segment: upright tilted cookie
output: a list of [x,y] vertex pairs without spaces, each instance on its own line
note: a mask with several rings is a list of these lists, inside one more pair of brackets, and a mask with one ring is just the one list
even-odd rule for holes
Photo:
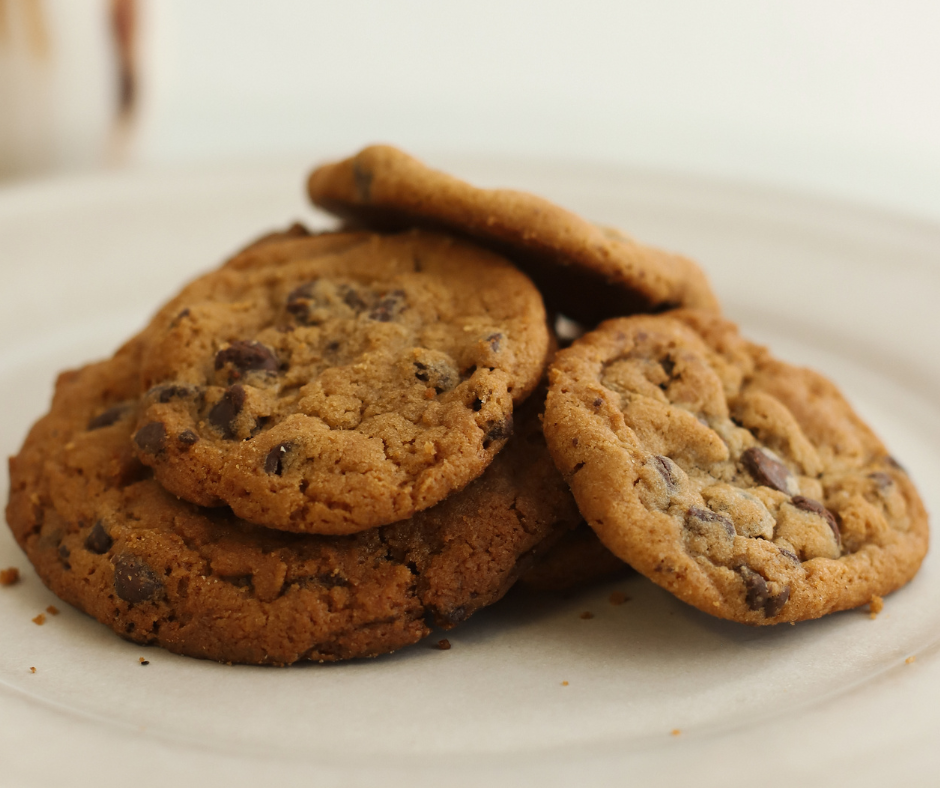
[[168,491],[203,506],[229,505],[239,518],[282,530],[327,534],[353,533],[404,519],[440,501],[481,474],[511,434],[513,406],[527,398],[542,374],[550,340],[542,298],[527,277],[499,256],[464,241],[420,230],[388,236],[362,232],[275,240],[252,246],[222,268],[195,281],[158,313],[148,330],[142,368],[145,395],[133,441],[139,457]]
[[816,373],[775,360],[765,349],[741,338],[733,324],[703,312],[679,311],[664,315],[610,320],[557,355],[552,367],[543,428],[553,456],[571,486],[581,512],[610,549],[642,573],[687,602],[713,615],[756,625],[812,618],[864,604],[907,583],[918,569],[928,546],[927,514],[911,480],[831,383]]
[[324,536],[283,533],[245,523],[224,509],[204,510],[166,492],[132,453],[131,438],[140,396],[139,371],[144,342],[135,338],[112,359],[61,375],[50,413],[33,427],[19,455],[10,460],[11,493],[6,515],[15,536],[46,584],[56,593],[133,642],[159,645],[178,653],[224,661],[284,665],[303,659],[327,661],[381,654],[415,642],[429,633],[429,620],[447,628],[500,597],[540,554],[580,518],[570,494],[545,449],[535,407],[527,405],[518,412],[518,434],[479,479],[441,504],[400,523],[349,536]]
[[662,310],[679,306],[718,310],[718,303],[703,272],[690,259],[641,245],[620,232],[596,225],[539,197],[517,191],[480,189],[428,167],[397,149],[386,146],[373,146],[346,160],[317,168],[308,179],[308,191],[314,203],[344,218],[381,228],[399,228],[416,224],[450,229],[491,245],[521,265],[541,288],[550,308],[591,326],[610,316]]

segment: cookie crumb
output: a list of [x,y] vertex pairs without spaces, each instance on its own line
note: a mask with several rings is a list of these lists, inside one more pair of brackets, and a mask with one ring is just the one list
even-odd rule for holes
[[913,655],[911,656],[910,656],[905,660],[905,664],[912,664],[916,661],[916,657]]
[[682,733],[680,729],[674,729],[670,732],[672,736],[678,736]]
[[580,618],[584,620],[594,619],[594,614],[589,611],[585,611],[580,614]]
[[569,686],[569,682],[567,681],[562,681],[561,684],[563,686]]
[[437,644],[438,649],[443,650],[448,650],[451,648],[451,644],[448,639],[441,639]]
[[58,615],[61,612],[54,605],[50,605],[46,608],[46,612],[54,616]]
[[35,667],[30,667],[29,669],[32,674],[35,674],[37,671]]
[[139,664],[143,666],[149,665],[150,663],[149,661],[142,657],[140,657],[139,660]]
[[870,618],[874,620],[880,612],[882,612],[884,605],[883,598],[874,594],[869,603]]
[[46,619],[44,614],[40,613],[35,617],[32,620],[36,625],[41,626],[45,623]]
[[624,593],[619,591],[615,591],[610,594],[609,600],[610,604],[615,605],[621,605],[630,600]]
[[18,568],[14,567],[10,567],[6,569],[0,570],[0,586],[10,586],[16,584],[20,579],[20,574]]

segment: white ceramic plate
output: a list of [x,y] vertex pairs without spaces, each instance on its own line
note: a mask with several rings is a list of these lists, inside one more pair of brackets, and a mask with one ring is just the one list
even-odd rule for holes
[[[425,643],[377,660],[275,669],[224,666],[133,646],[66,604],[41,627],[30,620],[54,602],[4,528],[0,536],[0,567],[19,566],[24,581],[0,591],[0,786],[272,785],[497,786],[596,784],[792,785],[933,783],[940,759],[935,743],[940,715],[940,559],[932,552],[915,582],[890,597],[876,621],[859,610],[800,625],[757,630],[715,620],[678,602],[640,577],[563,598],[515,593],[447,635],[454,647],[445,653]],[[582,167],[455,160],[436,162],[478,182],[526,187],[647,240],[690,254],[707,268],[730,316],[784,358],[816,367],[835,379],[917,481],[931,511],[940,510],[940,355],[940,229],[903,218],[800,196],[687,178]],[[253,235],[297,218],[325,223],[304,205],[303,162],[262,168],[134,174],[22,185],[0,190],[0,450],[15,454],[31,422],[45,410],[56,371],[108,354],[186,280],[214,264]],[[631,597],[623,606],[607,602],[614,588]]]

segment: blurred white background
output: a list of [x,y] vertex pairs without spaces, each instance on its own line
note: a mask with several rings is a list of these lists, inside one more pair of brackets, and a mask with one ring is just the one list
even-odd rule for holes
[[[342,156],[371,141],[389,141],[432,161],[436,152],[486,153],[533,159],[568,159],[708,174],[829,194],[940,219],[940,4],[929,0],[849,1],[660,0],[656,2],[521,0],[401,0],[381,2],[371,0],[0,0],[0,173],[14,179],[61,170],[188,163]],[[133,64],[133,107],[117,122],[120,86],[114,15],[134,30],[123,49],[125,62]]]

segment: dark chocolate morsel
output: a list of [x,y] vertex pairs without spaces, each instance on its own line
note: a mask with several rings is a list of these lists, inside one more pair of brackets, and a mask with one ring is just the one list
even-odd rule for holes
[[379,322],[390,322],[405,310],[405,291],[397,289],[382,295],[377,303],[369,313],[369,318]]
[[271,449],[266,456],[264,464],[264,469],[267,474],[281,476],[283,472],[283,460],[293,447],[292,442],[282,442]]
[[84,545],[87,550],[100,555],[108,552],[113,544],[113,540],[103,526],[101,520],[97,521],[85,540]]
[[339,287],[339,292],[342,294],[343,302],[357,313],[364,311],[367,306],[358,292],[351,285],[344,284]]
[[209,412],[208,419],[211,425],[220,431],[225,439],[233,439],[235,435],[235,421],[243,408],[246,400],[245,389],[240,385],[236,384],[226,389],[223,395]]
[[200,440],[197,434],[190,430],[185,430],[178,435],[177,439],[180,444],[186,447],[192,446]]
[[510,413],[503,421],[487,425],[487,431],[484,438],[483,446],[486,450],[492,442],[508,439],[513,433],[514,424],[513,417]]
[[157,454],[164,450],[167,436],[165,425],[161,422],[150,422],[140,429],[136,434],[134,440],[140,450],[150,454]]
[[97,415],[88,422],[87,430],[90,431],[113,425],[128,411],[128,405],[119,405],[110,408]]
[[276,355],[271,349],[259,342],[238,340],[216,353],[214,365],[216,370],[220,370],[227,365],[231,365],[232,369],[231,375],[235,380],[248,371],[277,372],[279,365]]
[[652,458],[652,464],[662,477],[665,483],[668,492],[671,493],[675,491],[678,485],[678,479],[675,474],[674,469],[674,465],[670,459],[660,455],[654,455]]
[[765,579],[758,573],[746,566],[742,566],[738,570],[744,580],[746,592],[746,602],[749,608],[756,611],[764,609],[769,597],[767,585]]
[[824,505],[817,501],[812,499],[797,495],[791,499],[791,503],[798,509],[816,514],[822,517],[826,520],[832,531],[838,544],[841,546],[841,533],[836,519],[833,513],[827,509]]
[[147,396],[154,399],[160,403],[167,403],[174,399],[184,398],[190,396],[194,391],[188,387],[179,385],[168,385],[164,386],[156,386],[152,388],[147,392]]
[[117,596],[123,600],[132,603],[144,602],[156,599],[163,592],[163,585],[151,568],[138,557],[127,553],[123,553],[114,559],[114,586]]
[[671,378],[675,367],[675,362],[671,357],[667,356],[660,361],[660,364],[667,376]]
[[787,467],[764,450],[753,446],[742,453],[741,460],[745,468],[754,478],[759,485],[766,486],[788,494],[788,485],[791,475]]
[[686,526],[692,530],[705,530],[702,526],[706,524],[720,524],[729,536],[733,538],[736,533],[733,523],[726,517],[707,509],[703,509],[696,507],[691,507],[689,510]]
[[784,589],[775,595],[769,596],[764,606],[764,611],[765,617],[771,618],[779,614],[788,600],[790,592],[789,587],[784,587]]
[[60,544],[57,551],[59,557],[65,569],[71,569],[69,559],[71,554],[69,549],[64,544]]

